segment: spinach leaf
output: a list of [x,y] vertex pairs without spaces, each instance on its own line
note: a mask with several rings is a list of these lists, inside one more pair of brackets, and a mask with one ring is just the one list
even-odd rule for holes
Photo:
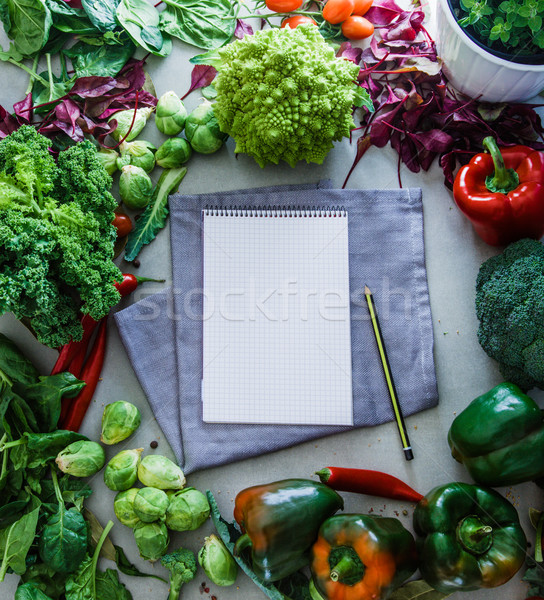
[[26,583],[19,586],[15,593],[14,600],[51,600],[51,598],[32,583]]
[[78,568],[85,557],[87,549],[87,527],[83,515],[75,508],[66,509],[55,470],[52,470],[52,479],[58,503],[57,511],[46,523],[39,539],[39,553],[42,560],[46,565],[58,572],[65,573],[72,573]]
[[16,574],[21,574],[25,572],[26,568],[26,557],[35,537],[39,514],[39,507],[36,507],[30,512],[24,515],[5,529],[0,532],[0,555],[2,559],[0,567],[0,582],[3,581],[9,566]]
[[97,46],[79,42],[70,48],[64,51],[65,55],[70,58],[77,77],[99,76],[104,77],[115,77],[133,54],[135,50],[135,46],[130,40],[126,40],[124,44],[116,45],[104,44]]
[[151,242],[165,225],[168,214],[168,196],[176,191],[185,175],[188,170],[184,167],[172,169],[167,169],[163,171],[154,190],[152,198],[150,202],[139,218],[134,229],[128,236],[125,251],[124,259],[129,262],[135,259],[143,246]]
[[65,584],[66,576],[55,572],[43,563],[36,563],[28,566],[26,571],[21,577],[21,583],[30,583],[41,590],[48,596],[55,600],[58,600],[61,596],[64,597]]
[[66,33],[75,34],[83,34],[96,33],[97,30],[87,17],[86,13],[81,9],[73,7],[63,0],[46,0],[47,5],[53,16],[53,27],[58,30]]
[[64,372],[56,375],[48,376],[40,376],[38,382],[28,385],[18,385],[14,387],[15,391],[21,396],[26,399],[36,417],[38,430],[42,432],[50,432],[56,429],[60,414],[62,397],[73,398],[80,392],[85,385],[85,382],[78,380],[75,376],[68,372]]
[[135,565],[130,562],[122,548],[116,545],[114,546],[115,550],[115,562],[119,570],[126,575],[140,577],[149,577],[158,579],[167,583],[167,581],[158,575],[150,573],[145,573],[140,571]]
[[166,9],[161,13],[159,26],[161,30],[180,39],[185,42],[204,49],[211,49],[220,47],[229,42],[233,37],[236,24],[234,5],[230,0],[164,0],[167,5]]
[[5,528],[21,518],[21,514],[27,506],[29,502],[30,498],[28,497],[27,499],[15,500],[4,505],[0,509],[0,527]]
[[13,341],[3,334],[0,333],[0,380],[6,377],[13,382],[19,382],[25,384],[31,384],[36,382],[39,376],[39,372],[29,359],[22,353]]
[[[14,43],[15,49],[25,56],[31,56],[37,53],[44,45],[48,38],[50,29],[52,22],[50,11],[42,0],[6,0],[8,19],[4,20],[4,27],[8,36]],[[5,19],[6,8],[0,13]],[[9,22],[7,30],[6,28],[6,22]]]
[[146,0],[121,0],[116,12],[117,20],[135,43],[150,52],[158,56],[166,56],[171,52],[172,44],[170,37],[162,34],[158,26],[160,18],[158,10]]
[[92,24],[101,32],[112,31],[117,27],[116,10],[120,0],[81,0],[82,6]]
[[122,582],[120,582],[118,572],[113,569],[108,569],[104,572],[97,571],[95,580],[96,592],[96,598],[100,599],[117,600],[132,600],[132,595]]

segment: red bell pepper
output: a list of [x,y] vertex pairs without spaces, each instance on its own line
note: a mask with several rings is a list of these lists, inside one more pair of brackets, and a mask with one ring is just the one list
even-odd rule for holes
[[489,245],[505,245],[523,238],[540,239],[544,234],[544,152],[536,151],[529,147],[518,145],[499,149],[493,137],[486,137],[483,141],[483,145],[487,152],[478,154],[459,170],[454,183],[453,194],[456,203],[460,209],[470,220],[477,234]]

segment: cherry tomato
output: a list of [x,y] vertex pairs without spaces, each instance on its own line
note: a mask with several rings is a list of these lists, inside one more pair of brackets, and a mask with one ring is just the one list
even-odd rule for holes
[[353,40],[360,40],[369,37],[373,34],[374,30],[373,24],[362,16],[353,15],[344,20],[341,27],[343,35],[348,39]]
[[299,16],[295,16],[288,18],[284,19],[281,24],[281,28],[289,27],[289,28],[293,29],[297,27],[302,24],[310,24],[317,25],[316,21],[310,17],[302,15],[297,15]]
[[353,12],[352,10],[352,15],[354,15],[363,16],[369,9],[372,6],[373,0],[355,0],[355,6]]
[[117,238],[122,238],[129,234],[133,230],[133,225],[130,217],[119,209],[116,209],[114,219],[111,224],[116,228],[117,232]]
[[266,5],[268,9],[274,12],[287,13],[298,9],[302,4],[304,0],[266,0]]
[[322,15],[326,21],[332,24],[336,24],[340,23],[350,16],[354,8],[355,0],[328,0],[323,8]]

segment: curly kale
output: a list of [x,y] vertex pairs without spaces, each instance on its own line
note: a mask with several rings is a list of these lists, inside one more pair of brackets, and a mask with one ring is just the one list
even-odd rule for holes
[[91,142],[84,141],[60,153],[57,163],[49,151],[49,141],[30,126],[24,126],[0,141],[0,315],[10,311],[32,328],[40,342],[52,347],[58,347],[72,339],[79,340],[83,334],[79,315],[86,312],[96,319],[104,317],[120,298],[113,282],[121,280],[121,273],[113,262],[116,233],[111,223],[117,203],[109,191],[112,181],[97,158],[97,151]]
[[489,259],[481,266],[476,283],[476,310],[480,325],[478,331],[478,340],[487,354],[499,362],[501,372],[505,379],[527,390],[536,386],[544,390],[544,245],[536,240],[524,239],[510,245],[500,254]]
[[197,568],[196,557],[192,551],[184,548],[179,549],[165,555],[161,559],[161,564],[170,571],[170,587],[168,600],[178,600],[183,584],[187,583],[192,580],[195,576]]

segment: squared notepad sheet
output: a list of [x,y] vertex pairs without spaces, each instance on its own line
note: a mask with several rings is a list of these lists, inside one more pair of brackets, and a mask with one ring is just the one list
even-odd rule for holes
[[202,386],[203,418],[205,422],[241,423],[353,425],[349,285],[348,221],[346,212],[293,214],[252,212],[251,216],[203,211],[203,373]]

